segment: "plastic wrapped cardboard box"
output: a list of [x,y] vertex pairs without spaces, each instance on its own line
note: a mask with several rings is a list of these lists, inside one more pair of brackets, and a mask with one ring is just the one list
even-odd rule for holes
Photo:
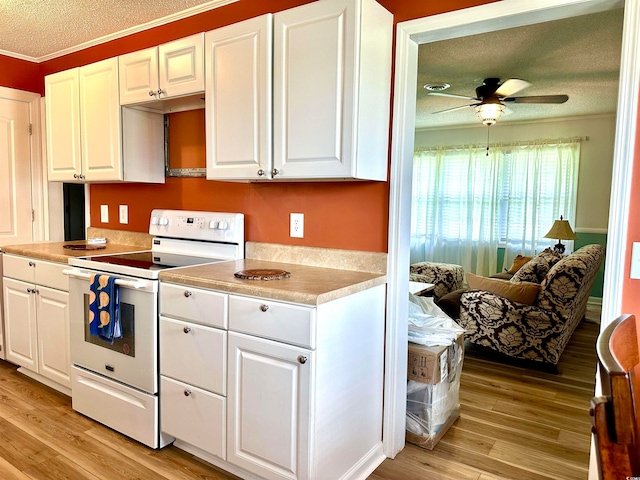
[[422,345],[411,343],[408,344],[408,379],[419,382],[432,384],[436,384],[448,377],[450,373],[454,373],[459,364],[461,370],[463,351],[464,353],[464,339],[462,334],[459,334],[451,345],[429,347]]
[[451,345],[438,347],[427,347],[409,343],[409,361],[407,394],[407,441],[427,449],[433,449],[459,416],[459,390],[464,351],[464,340],[461,333]]

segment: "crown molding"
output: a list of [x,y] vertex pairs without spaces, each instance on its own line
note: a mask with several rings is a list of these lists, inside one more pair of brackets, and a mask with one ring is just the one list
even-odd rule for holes
[[117,39],[147,30],[208,11],[239,1],[240,0],[213,0],[173,14],[113,33],[43,56],[37,58],[17,53],[0,50],[0,54],[6,56],[28,61],[39,63],[53,59],[76,52]]

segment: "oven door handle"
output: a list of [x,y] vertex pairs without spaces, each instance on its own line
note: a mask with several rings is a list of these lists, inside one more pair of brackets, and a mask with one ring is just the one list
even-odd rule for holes
[[[143,281],[132,281],[120,279],[116,279],[114,283],[120,286],[138,289],[146,287],[147,283]],[[62,273],[70,277],[72,277],[89,280],[91,278],[91,274],[75,270],[69,269],[63,269]]]

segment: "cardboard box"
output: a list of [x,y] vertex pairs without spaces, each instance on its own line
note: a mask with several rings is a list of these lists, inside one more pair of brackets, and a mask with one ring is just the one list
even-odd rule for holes
[[463,334],[459,334],[451,345],[434,347],[428,347],[416,344],[409,344],[409,358],[407,392],[407,425],[406,440],[431,451],[459,416],[460,407],[459,402],[459,391],[464,352],[464,339]]
[[409,343],[408,352],[408,364],[407,379],[425,383],[435,384],[448,379],[450,375],[454,373],[458,363],[461,363],[464,349],[464,338],[463,334],[459,334],[454,343],[448,346],[443,346],[429,347],[417,344]]
[[460,408],[458,407],[451,415],[445,425],[434,435],[419,435],[406,430],[406,441],[425,449],[432,450],[459,417]]

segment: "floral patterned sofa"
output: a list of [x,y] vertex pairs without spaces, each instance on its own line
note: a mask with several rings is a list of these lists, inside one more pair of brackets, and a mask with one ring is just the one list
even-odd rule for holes
[[529,282],[540,280],[540,289],[532,304],[528,305],[482,290],[469,290],[461,294],[459,324],[466,330],[464,339],[513,357],[541,362],[555,366],[576,327],[585,314],[588,298],[605,253],[603,246],[593,244],[584,246],[570,255],[556,259],[550,258],[548,250],[531,259],[532,265],[526,265],[514,275],[510,282],[524,281]]
[[434,284],[433,296],[436,301],[446,294],[463,287],[464,277],[464,271],[462,266],[453,264],[437,263],[424,261],[410,265],[410,281],[414,281]]

